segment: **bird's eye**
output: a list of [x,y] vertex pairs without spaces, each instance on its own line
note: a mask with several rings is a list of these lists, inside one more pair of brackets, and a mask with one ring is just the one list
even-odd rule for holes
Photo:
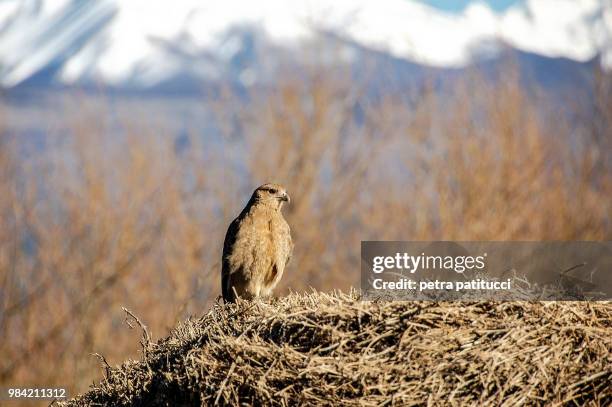
[[273,194],[276,194],[278,192],[277,189],[271,188],[267,190],[269,191],[269,192]]

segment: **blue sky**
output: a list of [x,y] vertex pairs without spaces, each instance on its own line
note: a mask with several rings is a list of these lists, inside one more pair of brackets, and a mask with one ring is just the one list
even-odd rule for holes
[[[454,11],[460,11],[464,9],[468,4],[475,0],[418,0],[424,3],[431,5],[440,9],[453,12]],[[502,11],[515,4],[521,2],[521,0],[477,0],[488,4],[494,11]]]

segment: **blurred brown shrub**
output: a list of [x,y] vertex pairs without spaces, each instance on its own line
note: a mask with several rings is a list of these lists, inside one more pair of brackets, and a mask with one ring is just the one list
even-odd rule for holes
[[0,385],[69,385],[71,393],[82,392],[98,373],[98,361],[88,354],[101,352],[112,365],[137,351],[137,333],[126,328],[120,306],[130,308],[159,336],[188,314],[202,315],[219,293],[219,260],[225,228],[243,206],[255,186],[269,180],[285,184],[293,198],[286,215],[293,230],[296,249],[279,294],[312,286],[322,291],[358,285],[360,240],[464,240],[611,239],[610,199],[612,195],[610,77],[600,73],[591,116],[572,120],[560,113],[543,114],[546,97],[520,91],[518,74],[511,72],[496,85],[475,76],[452,88],[433,91],[431,87],[374,98],[341,73],[312,72],[300,77],[282,75],[273,89],[255,89],[246,97],[225,93],[208,107],[218,113],[219,128],[226,133],[227,155],[188,134],[190,148],[178,153],[170,133],[123,123],[120,135],[106,123],[107,111],[83,107],[77,118],[66,118],[69,132],[50,135],[45,151],[23,158],[18,141],[3,135],[0,151]]

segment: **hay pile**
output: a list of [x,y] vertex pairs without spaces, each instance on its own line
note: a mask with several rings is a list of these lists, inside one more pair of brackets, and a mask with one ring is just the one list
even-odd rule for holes
[[166,338],[154,344],[144,335],[143,360],[126,362],[118,368],[106,367],[106,377],[90,391],[65,404],[72,406],[89,405],[207,405],[211,404],[286,405],[441,405],[536,405],[561,403],[571,405],[610,405],[612,401],[612,303],[563,302],[549,303],[508,303],[360,302],[355,295],[313,293],[304,295],[294,294],[271,303],[245,302],[229,306],[216,305],[203,318],[184,321]]

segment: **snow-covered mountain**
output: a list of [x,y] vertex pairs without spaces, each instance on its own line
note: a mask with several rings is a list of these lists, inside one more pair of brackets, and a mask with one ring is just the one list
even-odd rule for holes
[[[9,88],[25,83],[102,84],[116,87],[149,88],[182,76],[208,80],[222,77],[231,68],[243,84],[251,84],[274,65],[273,58],[252,55],[277,50],[300,55],[303,45],[323,32],[331,33],[347,42],[412,63],[441,68],[462,67],[474,61],[493,57],[503,45],[532,55],[553,58],[560,57],[581,62],[600,56],[603,67],[612,68],[612,0],[527,0],[496,14],[485,3],[473,2],[460,14],[447,13],[414,0],[307,0],[301,1],[269,0],[249,1],[227,0],[220,2],[205,0],[0,0],[0,87]],[[355,58],[355,53],[343,52],[341,58]],[[257,71],[246,61],[257,59]]]

